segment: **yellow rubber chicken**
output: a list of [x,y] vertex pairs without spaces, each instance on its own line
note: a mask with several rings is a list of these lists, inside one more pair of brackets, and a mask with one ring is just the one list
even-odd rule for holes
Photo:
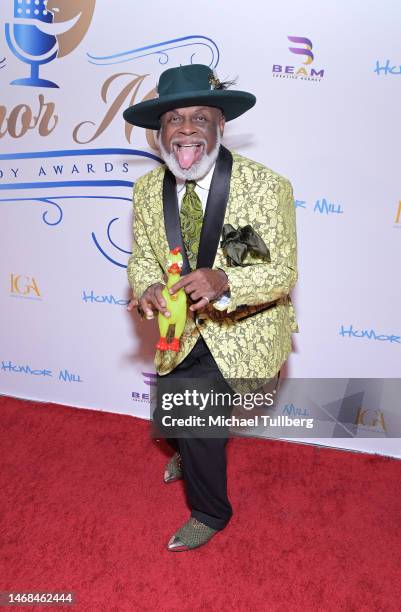
[[[157,349],[163,351],[170,350],[175,352],[179,352],[179,340],[185,327],[187,312],[187,297],[185,291],[181,288],[176,294],[172,295],[168,291],[175,283],[179,281],[183,264],[183,260],[180,246],[170,250],[168,262],[167,277],[167,286],[163,289],[162,294],[166,302],[167,309],[170,313],[170,317],[166,318],[160,311],[158,315],[158,322],[160,334],[160,338],[156,345]],[[170,343],[167,342],[167,333],[170,325],[175,325],[174,336]]]

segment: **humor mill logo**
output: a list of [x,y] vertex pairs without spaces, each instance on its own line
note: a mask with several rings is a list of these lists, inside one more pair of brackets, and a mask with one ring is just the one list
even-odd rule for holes
[[[30,66],[30,76],[13,80],[11,84],[37,87],[58,88],[57,83],[39,77],[39,67],[72,52],[81,42],[88,30],[92,19],[96,0],[13,0],[13,16],[5,25],[5,32],[7,44],[14,55],[20,60]],[[11,8],[12,0],[8,0],[8,8]]]
[[376,61],[376,65],[374,71],[378,76],[382,75],[386,76],[390,75],[390,76],[394,75],[399,76],[401,75],[401,65],[394,65],[388,58],[383,65],[379,60]]
[[335,214],[339,215],[344,213],[344,210],[341,204],[336,203],[332,202],[329,199],[323,198],[315,201],[314,205],[308,205],[307,201],[295,199],[294,204],[296,209],[308,209],[313,211],[313,213],[317,213],[321,215],[326,216]]
[[295,55],[304,56],[306,59],[302,62],[304,66],[299,67],[292,65],[288,65],[274,64],[272,70],[273,77],[298,79],[312,81],[320,81],[324,76],[324,69],[318,70],[312,67],[310,69],[306,67],[313,63],[314,59],[313,46],[311,40],[305,37],[293,36],[287,36],[288,40],[298,46],[290,46],[289,51]]
[[401,344],[401,336],[393,334],[385,333],[381,333],[372,328],[370,329],[355,329],[352,324],[347,327],[342,324],[338,334],[344,338],[354,338],[371,340],[375,341],[388,342],[391,344]]
[[61,369],[57,372],[53,372],[53,370],[41,367],[39,368],[32,366],[26,363],[22,364],[15,363],[11,360],[1,360],[0,371],[8,373],[25,375],[29,376],[49,378],[49,377],[53,378],[57,377],[59,381],[71,383],[80,383],[84,382],[79,374],[73,373],[66,369]]
[[12,273],[10,276],[10,295],[14,297],[32,299],[43,299],[37,282],[34,277],[23,274],[19,274]]
[[101,295],[95,294],[93,288],[90,292],[83,289],[82,301],[86,303],[98,303],[112,305],[126,306],[129,304],[129,300],[118,297],[117,298],[111,294],[105,295]]

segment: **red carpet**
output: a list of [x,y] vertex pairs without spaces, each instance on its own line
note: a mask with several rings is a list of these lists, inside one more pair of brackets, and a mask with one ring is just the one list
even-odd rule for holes
[[234,516],[228,528],[214,538],[208,546],[189,553],[170,553],[164,549],[168,538],[188,516],[181,483],[163,485],[161,478],[166,456],[148,436],[148,423],[132,417],[45,404],[37,404],[0,397],[1,437],[0,510],[1,546],[0,591],[75,591],[78,604],[66,607],[47,606],[3,608],[13,610],[71,610],[75,612],[160,611],[336,611],[399,611],[401,606],[401,462],[391,459],[274,441],[238,439],[229,442],[229,480]]

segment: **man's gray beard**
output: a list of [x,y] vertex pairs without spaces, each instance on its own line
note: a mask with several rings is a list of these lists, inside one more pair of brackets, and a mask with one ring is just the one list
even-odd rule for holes
[[184,181],[191,180],[197,181],[205,176],[210,170],[217,159],[221,142],[221,137],[220,130],[217,128],[216,139],[216,144],[212,151],[208,154],[204,153],[201,159],[193,164],[189,169],[184,169],[180,166],[173,153],[169,153],[162,144],[161,137],[161,131],[156,137],[156,142],[159,148],[162,159],[174,176]]

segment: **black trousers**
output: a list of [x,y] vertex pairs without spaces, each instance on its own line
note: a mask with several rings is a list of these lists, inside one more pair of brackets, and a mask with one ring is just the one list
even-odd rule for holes
[[[232,516],[232,508],[227,493],[227,475],[226,446],[228,438],[227,431],[222,428],[222,437],[171,437],[166,438],[170,445],[181,455],[184,480],[187,500],[191,510],[191,516],[205,524],[217,530],[223,529]],[[177,379],[211,379],[218,384],[218,389],[231,392],[221,373],[204,340],[200,337],[190,354],[170,373],[158,379],[168,379],[168,383],[174,385],[174,380],[183,383]],[[162,416],[162,410],[159,402],[153,415],[154,424],[158,425]]]

